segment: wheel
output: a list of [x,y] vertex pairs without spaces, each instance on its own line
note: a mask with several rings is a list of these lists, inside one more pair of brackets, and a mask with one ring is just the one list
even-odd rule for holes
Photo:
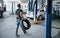
[[42,20],[43,18],[42,14],[41,16],[40,14],[38,17],[39,20]]
[[[23,29],[28,30],[31,26],[31,22],[30,24],[29,20],[25,19],[27,20],[23,20],[21,23],[21,25],[25,28]],[[24,21],[25,23],[28,25],[24,25]]]

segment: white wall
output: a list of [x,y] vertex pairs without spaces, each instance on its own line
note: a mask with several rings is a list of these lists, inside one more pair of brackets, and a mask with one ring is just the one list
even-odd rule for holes
[[[4,3],[6,6],[7,11],[12,12],[12,0],[4,0]],[[20,0],[16,1],[18,0],[14,0],[15,4],[14,2],[13,8],[14,12],[17,8],[17,4],[20,3]]]
[[[22,3],[20,0],[16,1],[18,0],[14,0],[15,2],[14,6],[13,4],[13,8],[14,14],[17,8],[17,4],[20,3],[21,3],[21,7],[25,13],[26,11],[27,13],[28,7],[28,3]],[[6,5],[7,11],[12,12],[12,5],[11,0],[4,0],[4,2]]]
[[26,11],[27,13],[28,7],[28,3],[21,3],[21,7],[25,13]]

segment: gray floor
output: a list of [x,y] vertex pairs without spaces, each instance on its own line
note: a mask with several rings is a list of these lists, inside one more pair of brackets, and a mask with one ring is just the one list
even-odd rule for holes
[[55,35],[57,36],[53,37],[54,38],[60,38],[60,35]]
[[54,20],[53,18],[52,25],[52,26],[60,28],[60,18],[58,19],[59,18],[55,18]]
[[[12,15],[7,18],[5,19],[2,19],[3,21],[0,21],[0,38],[44,38],[44,26],[40,26],[43,24],[36,24],[38,25],[34,24],[36,25],[31,25],[31,27],[28,31],[27,29],[28,34],[24,34],[21,28],[19,28],[19,31],[20,37],[16,37],[15,35],[16,27],[16,22],[15,15]],[[58,34],[59,29],[52,28],[52,34],[51,32],[53,38],[55,36]],[[52,24],[54,25],[56,23]],[[30,18],[29,20],[31,21]],[[54,22],[56,21],[52,21]],[[60,25],[60,24],[59,23],[59,25]],[[60,38],[60,37],[59,36],[59,38]],[[1,19],[0,19],[0,20],[1,20]]]

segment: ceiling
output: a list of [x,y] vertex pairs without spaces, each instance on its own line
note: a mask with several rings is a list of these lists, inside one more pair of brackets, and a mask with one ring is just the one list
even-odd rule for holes
[[20,0],[21,3],[28,3],[28,0]]
[[[20,0],[22,4],[23,3],[28,3],[28,0]],[[38,0],[38,4],[40,1],[41,0]]]

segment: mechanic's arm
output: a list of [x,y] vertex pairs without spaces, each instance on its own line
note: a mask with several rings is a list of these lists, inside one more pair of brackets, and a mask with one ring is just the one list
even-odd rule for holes
[[20,17],[24,20],[26,20],[23,15],[21,11],[20,13]]
[[23,18],[24,18],[22,12],[20,12],[20,17]]

